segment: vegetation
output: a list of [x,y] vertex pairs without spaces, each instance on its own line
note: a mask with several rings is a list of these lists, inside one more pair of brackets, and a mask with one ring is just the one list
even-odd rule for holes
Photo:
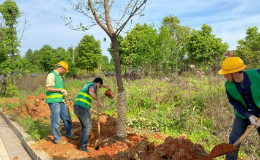
[[[74,50],[72,47],[66,49],[61,47],[53,48],[47,44],[38,50],[28,49],[24,57],[20,57],[18,48],[20,44],[16,31],[17,20],[21,15],[19,8],[13,0],[7,0],[0,5],[1,20],[0,33],[0,61],[1,71],[0,102],[4,101],[7,96],[22,100],[28,95],[36,96],[45,92],[45,80],[47,73],[54,69],[57,63],[62,60],[68,63],[70,72],[65,75],[65,87],[69,94],[68,100],[74,101],[81,87],[93,76],[101,76],[114,92],[118,92],[118,99],[109,100],[102,94],[101,99],[103,106],[102,111],[111,115],[116,112],[119,117],[117,134],[124,138],[126,134],[126,126],[135,128],[139,132],[151,133],[158,132],[175,137],[181,134],[186,134],[192,141],[202,144],[208,152],[216,145],[223,142],[227,142],[231,127],[231,123],[234,116],[233,111],[226,97],[223,77],[214,74],[220,67],[229,46],[214,35],[211,26],[203,24],[200,30],[193,29],[188,26],[181,26],[178,17],[170,15],[163,18],[161,26],[155,26],[151,24],[136,24],[124,37],[120,35],[125,26],[133,16],[138,15],[143,16],[142,12],[145,8],[146,0],[140,1],[130,1],[126,6],[124,13],[119,21],[115,21],[107,14],[112,7],[114,0],[110,4],[99,1],[93,2],[89,0],[88,4],[71,4],[75,11],[79,11],[93,20],[93,24],[79,25],[77,29],[85,30],[97,23],[107,34],[111,41],[109,51],[112,57],[110,60],[101,53],[100,42],[94,36],[85,34]],[[245,38],[238,41],[237,50],[234,55],[243,59],[248,69],[258,67],[259,59],[260,34],[256,26],[247,28]],[[40,140],[50,132],[49,122],[41,120],[32,121],[31,117],[24,119],[17,117],[15,120],[31,135],[34,140]],[[259,149],[257,139],[257,133],[253,132],[243,143],[240,154],[240,158],[253,159],[259,156]],[[121,70],[126,73],[134,69],[140,71],[143,79],[132,81],[122,78]],[[3,103],[2,108],[16,108],[18,104]],[[116,77],[104,77],[105,72],[116,72]],[[71,18],[65,19],[66,25],[73,29]],[[204,75],[195,75],[195,71],[204,71]],[[31,74],[39,74],[39,77],[32,77]],[[196,66],[194,70],[190,68],[191,64]],[[86,78],[81,81],[81,77]]]
[[[218,75],[214,76],[199,77],[192,75],[184,76],[161,78],[146,78],[133,81],[123,80],[125,87],[127,99],[126,126],[135,128],[138,133],[154,135],[154,133],[161,132],[165,137],[169,135],[175,137],[185,133],[189,139],[196,143],[202,144],[208,154],[215,145],[228,142],[228,137],[231,130],[233,118],[234,118],[233,110],[226,97],[224,85],[224,78]],[[31,135],[34,140],[39,140],[46,136],[50,132],[49,122],[41,120],[33,121],[29,117],[26,119],[17,118],[18,123]],[[259,136],[255,130],[243,141],[241,147],[240,158],[248,159],[259,156],[256,151],[259,150],[257,138]],[[87,81],[91,81],[91,79],[83,80],[79,80],[70,78],[65,80],[65,86],[69,94],[68,99],[73,102],[80,89]],[[27,83],[34,81],[41,85],[32,89],[19,86],[18,98],[23,100],[24,95],[31,95],[36,96],[41,93],[44,94],[44,83],[41,82],[41,79],[30,79]],[[100,98],[102,105],[102,112],[111,115],[116,112],[117,104],[116,99],[109,99],[102,94],[106,89],[101,89],[100,94]],[[117,94],[116,77],[104,78],[105,84],[110,85],[111,89]],[[12,108],[18,106],[6,104],[2,106]],[[93,102],[93,108],[95,111],[95,102]],[[249,142],[251,147],[248,147]]]

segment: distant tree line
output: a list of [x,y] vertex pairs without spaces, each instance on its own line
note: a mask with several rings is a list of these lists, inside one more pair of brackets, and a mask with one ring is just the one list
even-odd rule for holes
[[[161,25],[156,27],[152,24],[137,24],[124,37],[120,35],[117,37],[120,62],[122,68],[122,72],[129,72],[134,69],[141,71],[144,75],[157,76],[175,74],[186,70],[192,64],[196,66],[196,69],[207,72],[217,71],[220,67],[228,48],[228,43],[223,43],[221,39],[212,34],[212,27],[206,24],[202,25],[200,30],[196,30],[189,27],[180,25],[180,21],[177,16],[170,15],[163,18]],[[21,13],[16,3],[11,0],[5,0],[0,6],[1,19],[0,26],[0,64],[1,68],[0,73],[1,77],[8,77],[5,82],[1,81],[1,86],[0,94],[6,93],[8,87],[15,88],[15,76],[21,74],[28,75],[38,73],[47,73],[54,69],[57,63],[62,60],[69,64],[69,72],[66,76],[79,77],[115,71],[112,44],[108,50],[112,58],[110,59],[102,54],[99,40],[96,40],[94,36],[90,35],[85,35],[75,48],[75,51],[70,47],[66,49],[62,47],[54,48],[47,44],[42,46],[40,50],[34,50],[28,49],[24,57],[20,56],[18,48],[20,45],[20,40],[17,36],[17,31],[18,19],[21,18]],[[246,31],[246,37],[238,41],[237,49],[234,55],[242,58],[249,68],[258,67],[258,63],[260,59],[260,34],[257,27],[249,27]]]

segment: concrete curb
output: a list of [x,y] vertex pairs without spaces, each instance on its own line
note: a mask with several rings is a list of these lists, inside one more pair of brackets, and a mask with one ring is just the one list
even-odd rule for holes
[[35,143],[35,141],[30,140],[29,141],[30,137],[19,124],[15,122],[10,120],[8,115],[6,115],[2,113],[2,109],[0,107],[0,113],[1,117],[5,120],[8,125],[19,139],[21,142],[21,143],[29,154],[33,160],[53,160],[50,156],[43,151],[34,151],[31,147],[31,145]]

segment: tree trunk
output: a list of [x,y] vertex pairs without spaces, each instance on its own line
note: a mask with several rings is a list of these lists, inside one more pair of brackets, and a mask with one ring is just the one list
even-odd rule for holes
[[[11,46],[12,44],[11,55],[12,61],[14,64],[15,59],[14,58],[14,45],[13,30],[13,24],[11,24],[11,39],[12,41]],[[11,76],[12,78],[12,86],[16,85],[15,84],[15,83],[14,68],[12,68]]]
[[117,35],[115,34],[113,34],[111,38],[112,45],[113,49],[114,60],[115,64],[115,69],[117,82],[118,90],[117,110],[117,129],[116,134],[119,140],[124,140],[126,136],[126,96],[123,85],[121,71],[120,60],[119,56],[118,47]]

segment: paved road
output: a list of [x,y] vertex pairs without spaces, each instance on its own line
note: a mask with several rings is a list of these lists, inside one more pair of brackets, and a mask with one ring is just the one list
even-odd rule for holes
[[9,157],[6,149],[4,145],[1,136],[0,139],[0,160],[9,160]]
[[13,131],[11,129],[6,123],[4,119],[0,116],[0,160],[9,160],[11,156],[11,160],[15,159],[22,160],[32,160],[28,153],[27,152],[22,145],[20,141]]

